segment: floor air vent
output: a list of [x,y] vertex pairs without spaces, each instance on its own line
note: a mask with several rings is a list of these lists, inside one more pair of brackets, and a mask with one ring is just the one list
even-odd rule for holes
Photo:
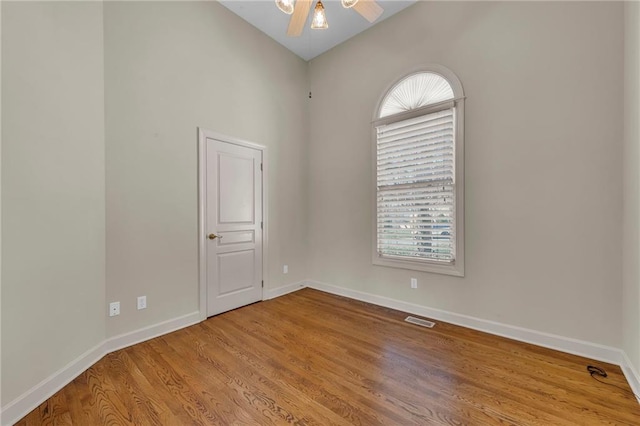
[[426,320],[418,318],[411,316],[409,316],[405,318],[406,322],[425,327],[429,328],[433,328],[436,324],[436,323]]

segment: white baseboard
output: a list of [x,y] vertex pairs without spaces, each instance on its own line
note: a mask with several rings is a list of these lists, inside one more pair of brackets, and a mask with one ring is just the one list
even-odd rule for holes
[[417,315],[508,338],[597,360],[622,366],[626,364],[623,353],[620,349],[580,340],[542,332],[473,317],[401,301],[381,296],[310,280],[306,282],[307,287],[334,294]]
[[289,293],[294,292],[303,288],[306,287],[306,281],[302,281],[293,283],[282,286],[272,289],[265,290],[263,296],[263,300],[267,300],[279,297]]
[[115,351],[180,329],[197,323],[201,321],[199,311],[188,314],[131,332],[115,336],[100,343],[77,358],[3,407],[0,413],[0,425],[5,426],[12,425],[22,418],[49,398],[62,388],[89,368],[107,354]]
[[200,313],[198,311],[155,324],[127,333],[123,334],[107,339],[105,343],[106,353],[109,353],[164,335],[195,324],[201,321]]
[[640,404],[640,376],[624,351],[620,349],[585,341],[491,321],[401,301],[385,297],[310,280],[306,280],[306,287],[405,312],[433,319],[524,342],[613,364],[619,365]]
[[[486,320],[410,303],[315,281],[307,280],[264,291],[264,300],[273,299],[306,287],[390,308],[425,317],[458,325],[492,334],[602,361],[620,365],[631,387],[636,394],[640,396],[640,377],[624,352],[620,349]],[[107,339],[83,354],[49,377],[6,405],[0,412],[2,426],[11,425],[19,420],[107,354],[126,347],[199,323],[202,319],[199,312],[192,313]]]
[[625,352],[623,352],[624,363],[621,367],[624,374],[627,380],[639,403],[640,403],[640,376],[634,367],[632,363]]
[[102,358],[105,354],[105,341],[90,349],[52,375],[42,381],[3,407],[1,413],[2,425],[12,425],[33,410],[82,373]]

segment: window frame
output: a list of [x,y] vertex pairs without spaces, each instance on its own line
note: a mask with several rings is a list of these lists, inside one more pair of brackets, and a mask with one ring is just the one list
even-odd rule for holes
[[[448,69],[439,65],[428,65],[419,67],[397,79],[384,91],[377,104],[371,125],[372,139],[372,245],[372,264],[379,266],[390,267],[464,277],[465,272],[464,265],[464,129],[464,107],[465,99],[462,86],[456,75]],[[377,172],[377,127],[417,117],[450,108],[454,107],[455,125],[454,154],[455,158],[455,182],[454,186],[455,194],[455,260],[451,263],[446,263],[425,259],[399,258],[382,257],[378,255],[377,209],[378,205]],[[429,73],[438,74],[450,84],[455,98],[398,113],[380,118],[381,109],[387,97],[403,80],[419,73]]]

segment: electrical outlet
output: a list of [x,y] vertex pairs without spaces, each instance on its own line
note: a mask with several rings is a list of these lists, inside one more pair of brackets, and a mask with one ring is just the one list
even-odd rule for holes
[[147,306],[146,296],[141,296],[137,298],[137,308],[138,310],[145,309]]
[[286,274],[288,273],[288,265],[283,265],[283,273]]
[[116,316],[120,314],[120,302],[118,301],[116,302],[111,302],[109,305],[109,316],[111,317]]
[[413,289],[417,289],[417,279],[415,278],[411,278],[410,283],[411,281],[411,288]]

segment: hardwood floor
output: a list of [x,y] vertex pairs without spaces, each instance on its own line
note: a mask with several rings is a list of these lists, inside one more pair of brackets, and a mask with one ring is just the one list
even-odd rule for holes
[[[90,425],[265,425],[290,423],[302,425],[408,425],[412,424],[481,425],[503,424],[526,425],[640,425],[640,409],[619,367],[443,323],[430,330],[403,322],[406,314],[305,288],[285,296],[229,312],[176,332],[108,355],[19,422],[20,426],[45,424]],[[609,376],[603,380],[620,388],[597,382],[585,371],[588,363],[603,367]]]

